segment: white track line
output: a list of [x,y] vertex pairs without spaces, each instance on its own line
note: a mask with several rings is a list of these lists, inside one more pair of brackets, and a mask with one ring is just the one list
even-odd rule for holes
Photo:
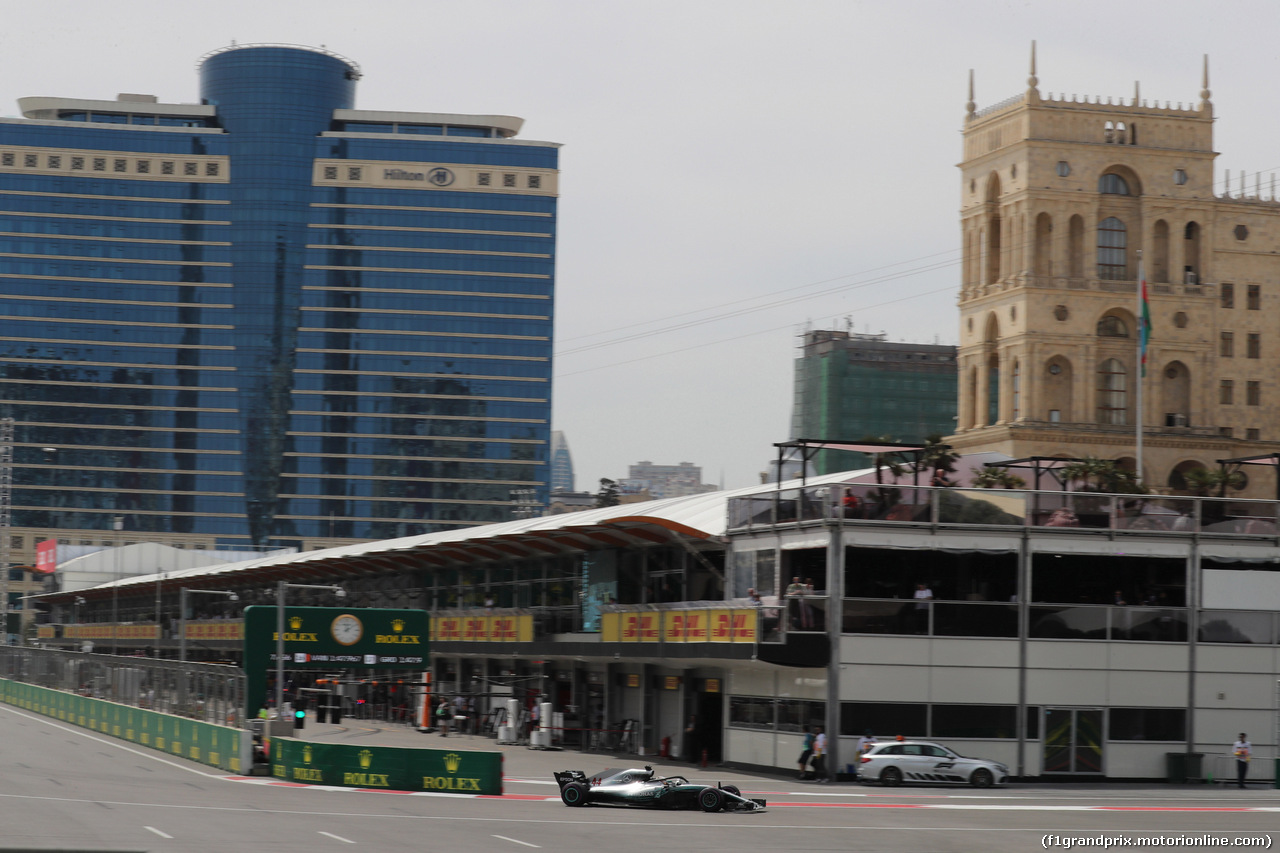
[[356,842],[328,832],[323,831],[319,831],[318,834],[329,837],[338,841],[350,844],[355,844]]
[[517,844],[540,849],[540,845],[538,845],[512,838],[494,834],[492,837]]

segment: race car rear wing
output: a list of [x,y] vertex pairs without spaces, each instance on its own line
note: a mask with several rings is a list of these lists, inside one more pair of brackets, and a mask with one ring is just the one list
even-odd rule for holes
[[574,781],[586,784],[588,780],[585,774],[581,771],[560,771],[553,773],[554,778],[561,790],[569,783]]

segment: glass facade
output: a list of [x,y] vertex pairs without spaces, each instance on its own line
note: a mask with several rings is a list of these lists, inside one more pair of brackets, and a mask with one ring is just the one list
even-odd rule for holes
[[358,67],[330,53],[296,48],[255,46],[214,52],[200,66],[202,104],[185,119],[170,104],[112,102],[109,123],[75,100],[53,120],[0,119],[0,411],[15,419],[14,526],[107,531],[121,515],[124,530],[191,534],[260,545],[402,536],[510,519],[512,490],[535,489],[541,504],[547,497],[558,145],[512,140],[496,129],[447,127],[442,135],[385,123],[339,120],[334,111],[353,112]]

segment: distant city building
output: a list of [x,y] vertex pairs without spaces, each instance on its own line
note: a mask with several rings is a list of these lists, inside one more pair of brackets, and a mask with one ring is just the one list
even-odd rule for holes
[[[922,442],[930,435],[945,435],[954,432],[957,407],[957,348],[953,346],[889,342],[885,334],[862,334],[828,330],[812,330],[803,335],[802,355],[795,362],[792,437],[853,440],[882,439],[904,442]],[[840,451],[819,451],[811,462],[810,474],[825,474],[864,466],[862,455]],[[784,477],[792,474],[784,468]]]
[[531,489],[545,505],[548,489],[558,156],[556,143],[516,139],[523,120],[514,117],[355,109],[359,66],[325,50],[256,44],[221,49],[202,58],[197,103],[164,103],[154,95],[122,94],[110,101],[41,96],[20,99],[23,118],[0,118],[0,297],[0,415],[14,417],[12,554],[19,562],[33,559],[35,542],[47,538],[101,544],[114,529],[172,545],[317,548],[353,541],[413,535],[508,520],[511,489]]
[[690,462],[682,462],[677,465],[656,465],[648,460],[629,466],[629,476],[619,481],[619,490],[622,495],[636,495],[646,491],[653,500],[718,491],[718,485],[702,483],[702,468]]
[[[1034,63],[1026,90],[981,110],[971,94],[965,119],[961,183],[960,390],[958,420],[948,443],[965,454],[994,450],[1016,458],[1032,456],[1100,457],[1135,468],[1139,416],[1143,431],[1142,473],[1148,487],[1185,494],[1190,470],[1218,468],[1218,459],[1270,456],[1280,450],[1280,399],[1274,380],[1280,348],[1280,292],[1275,283],[1280,271],[1280,196],[1258,184],[1228,183],[1215,175],[1214,113],[1206,66],[1199,100],[1173,106],[1133,98],[1118,101],[1041,96]],[[1239,496],[1268,499],[1277,493],[1271,462],[1250,466]],[[1140,356],[1144,315],[1150,335]]]
[[551,452],[550,456],[551,470],[551,491],[556,492],[573,492],[575,485],[573,463],[567,442],[562,431],[554,430],[551,433]]
[[545,515],[556,515],[596,508],[597,498],[595,494],[587,492],[563,491],[552,491],[549,504]]

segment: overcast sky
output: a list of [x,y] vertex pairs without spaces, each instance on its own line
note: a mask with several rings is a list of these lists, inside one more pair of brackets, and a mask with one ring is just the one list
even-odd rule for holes
[[807,326],[887,333],[891,340],[957,344],[959,157],[968,72],[974,68],[980,108],[1025,90],[1031,40],[1036,39],[1041,94],[1056,92],[1131,98],[1137,80],[1145,99],[1198,102],[1203,54],[1210,54],[1219,175],[1279,171],[1280,2],[1062,2],[854,2],[850,0],[342,0],[163,0],[5,2],[0,39],[0,115],[17,115],[16,98],[36,95],[112,99],[119,92],[148,93],[174,103],[197,99],[195,63],[202,54],[235,42],[324,45],[363,66],[357,108],[516,115],[527,119],[521,137],[562,143],[554,429],[564,430],[575,461],[578,489],[596,491],[600,477],[621,478],[635,461],[700,464],[706,480],[733,488],[752,484],[789,433],[796,336]]

